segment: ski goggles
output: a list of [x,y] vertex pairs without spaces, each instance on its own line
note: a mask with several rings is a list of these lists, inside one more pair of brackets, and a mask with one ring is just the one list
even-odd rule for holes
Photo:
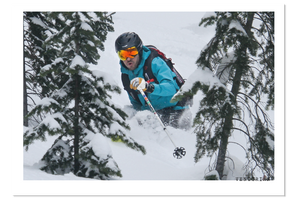
[[126,48],[128,49],[118,51],[118,55],[121,60],[123,61],[127,59],[128,58],[134,58],[138,53],[138,51],[136,47],[134,46],[135,47]]

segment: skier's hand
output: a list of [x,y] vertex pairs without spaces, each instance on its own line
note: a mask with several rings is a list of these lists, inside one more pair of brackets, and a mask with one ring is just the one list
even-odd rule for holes
[[134,90],[143,90],[145,92],[147,89],[147,84],[148,84],[143,78],[137,77],[138,78],[133,78],[135,79],[131,80],[130,84],[130,88]]
[[138,78],[134,78],[130,83],[130,88],[134,90],[143,90],[145,92],[152,93],[154,91],[154,87],[153,85],[146,82],[143,78],[137,77]]

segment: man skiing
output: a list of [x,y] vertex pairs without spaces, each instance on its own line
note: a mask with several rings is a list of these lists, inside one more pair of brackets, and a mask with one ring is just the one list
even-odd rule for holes
[[115,49],[120,59],[120,63],[122,76],[122,80],[124,88],[128,93],[130,101],[135,110],[149,110],[149,107],[142,96],[137,89],[141,83],[147,82],[143,85],[142,90],[144,91],[153,107],[162,120],[166,125],[170,125],[176,128],[188,129],[191,124],[191,114],[189,110],[189,107],[186,103],[178,102],[171,103],[170,100],[180,88],[176,82],[176,76],[163,59],[159,57],[154,57],[150,64],[152,72],[155,77],[143,77],[148,75],[144,72],[148,67],[146,63],[148,58],[150,59],[151,51],[148,47],[144,46],[142,41],[136,33],[132,32],[127,32],[120,35],[115,42]]

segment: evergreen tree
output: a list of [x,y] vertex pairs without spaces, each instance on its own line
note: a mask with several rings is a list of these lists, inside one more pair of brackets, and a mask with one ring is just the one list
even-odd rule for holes
[[197,62],[198,67],[203,69],[207,68],[215,73],[227,87],[211,86],[197,80],[190,89],[181,93],[179,97],[196,94],[199,89],[206,95],[201,101],[199,110],[194,120],[195,131],[197,136],[197,150],[195,156],[195,161],[198,162],[205,154],[211,156],[218,151],[217,159],[215,168],[218,172],[221,180],[223,177],[224,165],[227,158],[227,147],[229,143],[233,143],[229,139],[234,131],[241,131],[248,138],[248,145],[247,154],[248,162],[246,165],[248,176],[254,176],[254,172],[258,167],[266,176],[274,177],[274,150],[273,145],[274,139],[273,130],[273,124],[269,118],[266,110],[274,107],[274,12],[216,12],[215,15],[202,19],[200,26],[216,25],[216,33],[205,49],[202,50]]
[[[27,116],[29,108],[31,108],[35,102],[35,96],[42,98],[44,94],[41,92],[41,88],[39,84],[41,67],[44,65],[47,60],[45,56],[45,51],[43,48],[43,41],[45,38],[46,32],[46,18],[44,14],[40,12],[23,12],[24,24],[24,39],[23,72],[23,108],[24,122],[24,126],[29,126],[29,121]],[[28,103],[28,98],[30,100]]]
[[42,169],[50,173],[54,173],[58,174],[71,171],[78,176],[101,179],[109,179],[114,176],[121,176],[121,172],[108,149],[107,138],[115,140],[120,139],[128,146],[134,149],[139,150],[145,153],[145,149],[129,137],[127,137],[126,132],[130,128],[124,121],[127,115],[110,101],[110,97],[109,92],[121,93],[120,89],[117,85],[112,85],[113,81],[110,80],[109,75],[99,70],[93,71],[89,69],[89,64],[96,64],[99,58],[98,49],[104,50],[103,42],[106,40],[107,33],[113,31],[113,27],[112,14],[110,15],[105,12],[66,12],[60,13],[56,12],[47,14],[54,25],[58,22],[57,32],[47,39],[45,42],[46,47],[55,47],[59,52],[57,58],[42,68],[42,73],[43,77],[52,77],[58,80],[51,82],[54,89],[50,97],[44,98],[29,114],[29,116],[42,113],[46,114],[42,122],[36,127],[25,132],[24,137],[24,144],[26,147],[36,139],[46,139],[46,132],[50,135],[60,135],[51,148],[50,148],[43,158],[45,165]]
[[56,49],[58,48],[46,46],[45,41],[48,37],[57,32],[60,24],[56,23],[55,25],[50,21],[49,16],[48,18],[49,13],[43,12],[23,12],[24,26],[24,35],[23,42],[24,40],[23,83],[24,83],[23,92],[24,126],[28,126],[30,123],[30,126],[37,124],[41,120],[41,116],[37,117],[35,116],[31,116],[29,121],[27,115],[29,110],[33,108],[36,100],[46,97],[49,97],[52,92],[56,89],[52,83],[60,80],[52,74],[42,75],[42,66],[52,63],[56,58],[59,51]]

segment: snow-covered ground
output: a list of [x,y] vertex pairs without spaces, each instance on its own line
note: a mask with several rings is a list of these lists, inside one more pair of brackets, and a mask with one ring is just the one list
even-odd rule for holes
[[[108,34],[104,52],[100,52],[101,56],[97,66],[92,66],[92,69],[103,71],[110,75],[121,88],[119,65],[119,60],[114,49],[114,42],[117,37],[124,32],[129,31],[133,31],[139,34],[145,45],[152,44],[164,51],[167,56],[172,58],[176,68],[180,71],[184,78],[188,78],[197,68],[195,62],[201,50],[213,35],[213,27],[205,29],[198,26],[199,23],[204,13],[195,12],[181,13],[173,12],[169,13],[147,12],[149,13],[133,12],[119,12],[114,15],[114,23],[115,32]],[[209,165],[210,159],[206,158],[195,164],[194,161],[196,139],[193,129],[186,131],[168,127],[173,140],[178,147],[185,147],[187,154],[181,159],[174,159],[173,152],[175,148],[152,113],[149,111],[138,112],[128,123],[131,125],[131,136],[139,143],[145,146],[147,153],[146,155],[128,148],[122,143],[108,141],[114,158],[122,172],[122,180],[203,180],[205,173],[209,172]],[[30,146],[28,151],[24,151],[24,180],[70,180],[83,179],[70,174],[63,176],[58,176],[50,175],[39,170],[39,166],[38,162],[53,143],[56,137],[49,137],[46,142],[36,142]],[[228,178],[235,180],[235,177],[239,177],[243,175],[242,166],[243,154],[236,153],[235,169],[228,165],[229,169],[232,168]],[[126,93],[123,91],[121,95],[117,94],[112,94],[112,101],[122,108],[130,104]],[[192,110],[194,115],[198,109],[198,103],[202,96],[199,94],[195,98]],[[141,120],[144,122],[142,126],[138,124],[137,120]]]

